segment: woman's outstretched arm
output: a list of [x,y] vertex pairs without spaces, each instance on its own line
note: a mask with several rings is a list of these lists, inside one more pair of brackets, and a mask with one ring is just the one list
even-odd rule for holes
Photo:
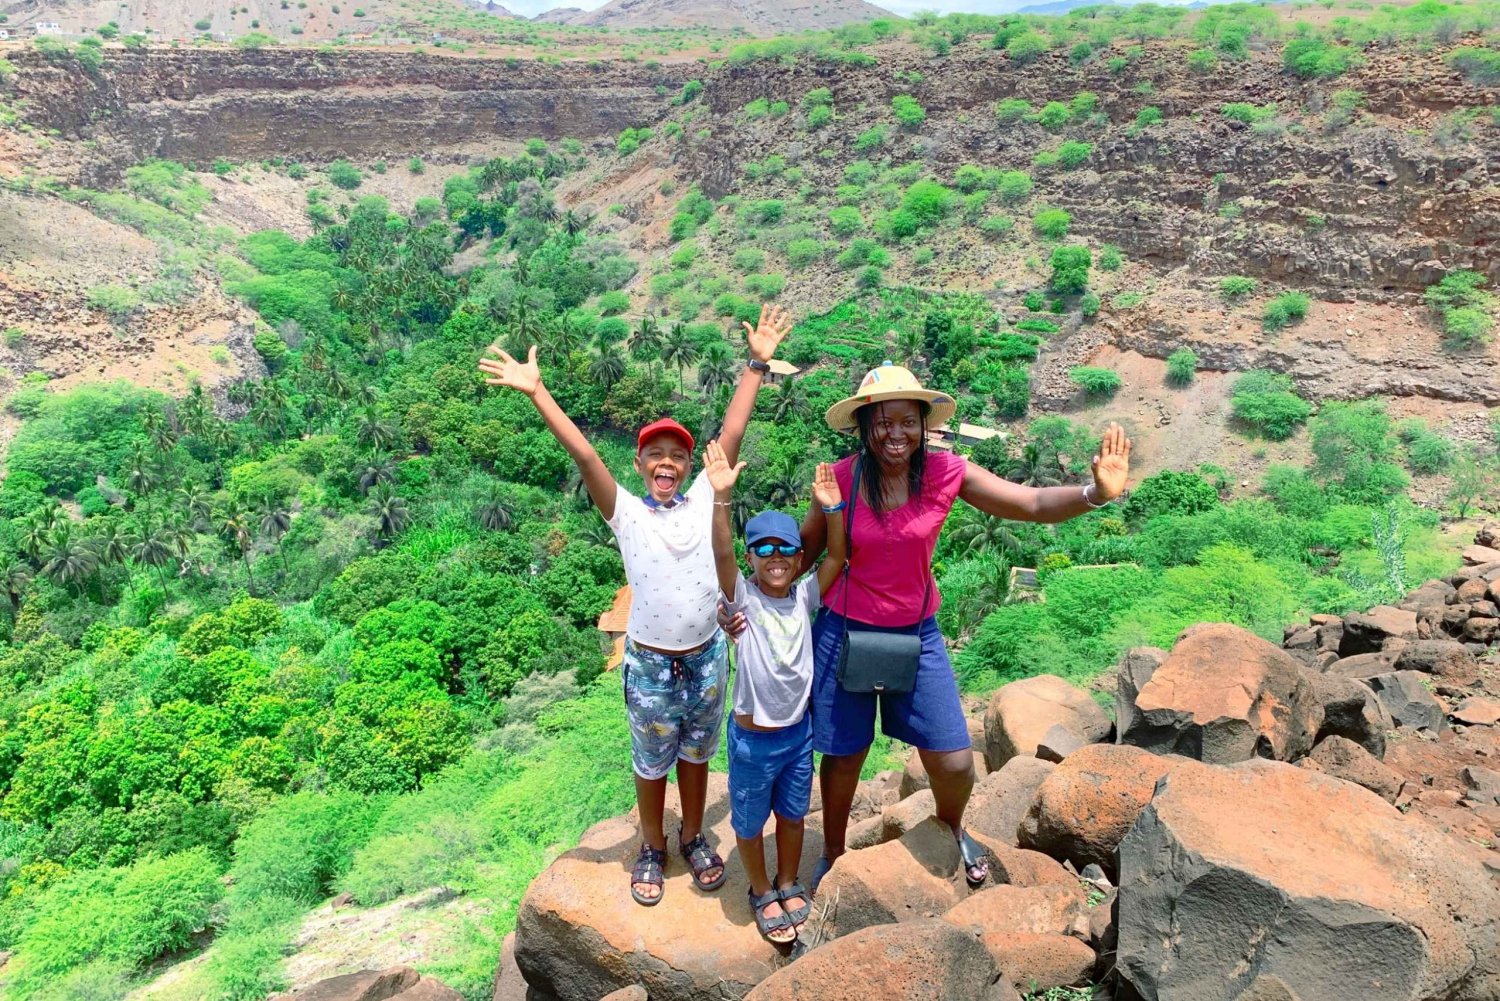
[[1005,519],[1046,523],[1056,523],[1084,514],[1093,507],[1107,502],[1122,494],[1128,477],[1128,463],[1131,443],[1117,423],[1111,423],[1104,433],[1099,451],[1092,459],[1093,482],[1083,487],[1069,486],[1034,488],[1012,483],[972,463],[968,464],[959,493],[960,498],[982,512]]

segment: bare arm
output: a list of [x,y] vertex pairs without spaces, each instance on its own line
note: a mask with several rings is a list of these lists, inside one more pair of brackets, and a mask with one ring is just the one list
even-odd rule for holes
[[730,505],[734,485],[745,464],[741,463],[731,466],[719,441],[710,441],[705,452],[705,469],[714,490],[714,507],[711,531],[711,537],[718,581],[725,602],[733,602],[741,574],[735,557],[730,516]]
[[[740,447],[762,383],[762,373],[747,366],[742,372],[726,412],[719,439],[728,462],[732,464],[737,463]],[[793,325],[789,315],[782,307],[766,305],[762,309],[758,325],[744,324],[751,358],[761,362],[769,362],[782,339],[789,333]]]
[[826,514],[822,509],[841,505],[843,498],[830,464],[822,463],[817,468],[813,488],[814,504],[822,520],[826,535],[827,552],[818,570],[818,582],[821,595],[826,596],[840,575],[847,557],[847,548],[843,510],[833,514]]
[[1093,482],[1086,487],[1067,486],[1040,488],[1026,487],[1006,480],[973,463],[967,465],[959,494],[960,498],[984,513],[1005,519],[1046,523],[1059,523],[1092,510],[1089,499],[1098,505],[1112,500],[1123,492],[1128,476],[1128,460],[1131,443],[1117,423],[1112,423],[1103,436],[1099,454],[1092,459]]
[[607,521],[613,517],[618,491],[618,487],[612,475],[581,431],[551,396],[542,381],[536,361],[537,347],[531,346],[526,363],[518,362],[496,344],[488,349],[498,357],[481,359],[479,366],[487,384],[517,389],[529,398],[553,435],[570,455],[580,470],[585,485],[593,502]]

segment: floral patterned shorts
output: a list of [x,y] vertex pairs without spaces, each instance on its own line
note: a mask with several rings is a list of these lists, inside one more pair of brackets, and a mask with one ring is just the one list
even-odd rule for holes
[[716,753],[725,716],[725,693],[728,669],[728,646],[721,630],[701,649],[681,657],[642,648],[627,638],[623,660],[625,696],[632,736],[632,761],[635,774],[652,781],[666,776],[677,759],[699,764],[708,762]]

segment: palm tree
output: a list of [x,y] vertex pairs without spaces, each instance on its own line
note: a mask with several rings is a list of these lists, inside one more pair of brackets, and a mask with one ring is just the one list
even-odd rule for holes
[[896,350],[906,366],[910,369],[926,345],[922,333],[913,329],[906,329],[897,333],[896,342]]
[[393,482],[396,474],[393,458],[372,453],[368,458],[364,467],[359,473],[357,482],[362,492],[367,494],[380,484]]
[[180,418],[185,428],[192,434],[200,436],[208,417],[212,416],[212,403],[199,383],[194,383],[179,407]]
[[699,384],[706,394],[713,396],[720,387],[731,385],[735,379],[736,364],[733,351],[728,343],[722,340],[714,340],[704,347],[699,362]]
[[9,601],[13,615],[18,610],[21,597],[32,580],[32,570],[23,563],[8,554],[0,554],[0,591],[3,591]]
[[1013,558],[1019,556],[1022,550],[1021,542],[1000,518],[988,515],[966,505],[955,520],[956,524],[951,530],[951,536],[954,541],[962,544],[965,552],[972,557],[999,551]]
[[510,529],[515,521],[511,508],[511,501],[507,490],[501,483],[492,481],[487,487],[485,493],[475,510],[475,518],[482,528],[491,531],[505,531]]
[[1055,454],[1034,442],[1028,442],[1023,447],[1020,457],[1014,460],[1007,474],[1007,478],[1027,486],[1055,486],[1060,484],[1062,471]]
[[773,416],[777,424],[805,417],[810,413],[810,398],[806,388],[796,377],[788,375],[780,384],[776,391],[773,403]]
[[669,329],[663,341],[661,356],[664,363],[675,366],[679,372],[679,393],[684,392],[684,369],[698,360],[700,350],[697,343],[690,334],[687,324],[678,320]]
[[158,472],[154,462],[146,453],[145,448],[139,441],[132,446],[125,470],[127,488],[143,497],[147,499],[158,483]]
[[601,341],[596,345],[596,353],[590,362],[589,371],[590,377],[604,388],[607,394],[623,378],[627,370],[627,360],[617,344]]
[[177,439],[176,431],[163,413],[159,411],[149,410],[143,416],[143,424],[156,450],[161,453],[165,453],[171,450]]
[[41,552],[48,546],[53,529],[57,523],[57,508],[50,506],[34,512],[25,519],[21,530],[20,543],[21,551],[29,558],[35,561],[39,560]]
[[153,567],[157,570],[160,583],[165,593],[167,583],[163,568],[174,559],[172,541],[169,534],[159,529],[153,532],[144,533],[136,539],[131,551],[131,556],[138,562]]
[[212,507],[209,494],[200,484],[190,483],[176,489],[174,496],[177,508],[194,526],[207,527],[212,511]]
[[253,544],[253,536],[254,524],[250,516],[240,506],[237,502],[232,499],[217,513],[217,523],[219,532],[228,541],[234,544],[239,551],[245,565],[249,590],[253,596],[254,584],[249,552]]
[[795,502],[799,494],[811,483],[812,477],[800,460],[791,456],[782,456],[779,463],[766,470],[758,480],[759,491],[764,496],[767,506],[776,507],[789,507]]
[[576,237],[587,228],[592,220],[592,214],[586,210],[574,209],[569,209],[562,215],[562,225],[565,232],[569,237]]
[[582,528],[575,533],[575,537],[594,546],[610,546],[617,547],[618,543],[614,534],[602,517],[596,511],[593,517],[588,518]]
[[631,356],[638,361],[653,362],[660,359],[663,342],[661,327],[657,319],[649,315],[641,318],[637,329],[631,338],[630,345]]
[[974,586],[962,590],[955,601],[958,636],[966,637],[992,612],[1011,601],[1010,586],[1010,567],[1003,559],[986,558],[981,561],[981,574]]
[[410,523],[412,515],[404,499],[396,495],[394,487],[390,484],[382,484],[371,494],[369,510],[378,520],[378,533],[381,538],[387,540],[403,532]]
[[94,540],[96,552],[103,566],[111,566],[124,563],[128,557],[135,539],[126,530],[122,530],[117,522],[111,520]]
[[393,425],[380,419],[373,411],[366,411],[360,419],[357,434],[358,442],[377,452],[390,449],[397,439],[398,431]]
[[262,535],[270,537],[276,544],[283,566],[284,576],[289,574],[284,549],[281,544],[283,538],[291,526],[292,514],[287,505],[282,501],[268,496],[263,499],[259,511],[259,527]]
[[65,586],[77,586],[77,593],[81,594],[81,584],[99,568],[99,558],[90,539],[73,538],[71,523],[64,523],[53,530],[41,570],[44,575]]

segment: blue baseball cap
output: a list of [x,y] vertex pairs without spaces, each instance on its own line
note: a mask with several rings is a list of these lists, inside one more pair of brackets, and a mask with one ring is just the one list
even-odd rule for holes
[[745,525],[745,540],[747,547],[768,539],[778,539],[786,543],[802,544],[799,525],[791,516],[777,511],[766,511],[752,517]]

